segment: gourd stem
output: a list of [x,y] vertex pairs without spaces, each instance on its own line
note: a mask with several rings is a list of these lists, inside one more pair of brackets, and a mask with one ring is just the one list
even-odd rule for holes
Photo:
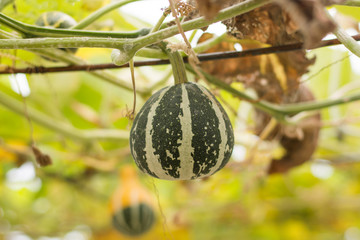
[[179,84],[188,82],[186,73],[185,66],[183,60],[183,59],[180,54],[179,51],[175,51],[171,52],[172,51],[168,52],[169,59],[172,67],[174,79],[175,84]]
[[179,84],[188,82],[185,67],[182,56],[180,55],[179,51],[171,49],[167,47],[168,43],[162,42],[160,44],[160,48],[167,54],[172,68],[174,78],[174,82],[175,84]]

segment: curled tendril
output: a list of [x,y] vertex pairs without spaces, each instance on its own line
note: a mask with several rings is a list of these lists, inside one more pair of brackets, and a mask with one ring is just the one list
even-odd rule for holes
[[134,54],[129,54],[131,53],[118,49],[114,49],[111,54],[111,59],[114,64],[119,66],[122,65],[123,65],[129,62],[132,57],[133,59]]

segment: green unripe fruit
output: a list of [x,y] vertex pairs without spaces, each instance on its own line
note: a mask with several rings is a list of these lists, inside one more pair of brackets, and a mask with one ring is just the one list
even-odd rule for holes
[[153,225],[155,221],[155,214],[152,208],[148,205],[144,203],[140,203],[135,205],[131,205],[118,210],[113,214],[112,219],[112,223],[116,230],[126,235],[133,236],[138,236],[143,234],[150,230]]
[[152,95],[144,105],[135,118],[130,134],[130,146],[132,155],[138,167],[144,172],[154,177],[169,180],[190,180],[210,176],[224,167],[229,160],[234,146],[234,133],[228,116],[213,94],[200,84],[187,82],[164,88]]

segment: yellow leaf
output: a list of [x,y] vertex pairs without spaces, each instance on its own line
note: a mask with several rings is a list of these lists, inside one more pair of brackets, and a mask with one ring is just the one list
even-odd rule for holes
[[0,160],[3,161],[12,162],[16,160],[16,156],[15,154],[8,151],[1,147],[0,148]]
[[298,240],[309,239],[309,231],[308,229],[303,222],[294,220],[289,220],[291,221],[286,222],[283,228],[283,229],[285,236],[286,239]]
[[275,75],[280,84],[281,87],[284,91],[285,93],[287,90],[287,78],[284,67],[283,66],[280,62],[279,59],[276,54],[272,54],[268,55],[269,58]]

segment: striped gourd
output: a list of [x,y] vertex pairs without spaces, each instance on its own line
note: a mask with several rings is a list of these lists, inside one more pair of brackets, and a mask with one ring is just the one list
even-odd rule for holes
[[138,167],[144,172],[154,177],[169,180],[187,180],[200,178],[212,175],[225,166],[229,159],[233,150],[234,140],[233,130],[229,119],[225,111],[213,95],[204,87],[196,83],[182,83],[169,87],[163,88],[150,97],[136,116],[130,134],[130,145],[132,155]]
[[126,235],[135,236],[143,234],[149,230],[153,226],[155,219],[154,211],[150,206],[144,203],[139,203],[141,204],[132,205],[121,209],[114,213],[112,217],[112,223],[116,230]]
[[152,201],[150,195],[141,185],[137,178],[136,173],[133,167],[127,166],[121,169],[120,176],[120,184],[113,194],[111,202],[112,218],[112,223],[115,229],[126,235],[135,236],[143,234],[151,229],[155,221],[155,214],[152,205]]
[[[44,13],[36,20],[35,25],[39,26],[55,28],[65,28],[63,29],[70,28],[77,24],[76,20],[74,19],[70,16],[62,12],[56,11],[52,11],[50,12],[46,12]],[[61,48],[61,50],[68,51],[75,53],[77,50],[77,48],[66,48],[68,49]]]

